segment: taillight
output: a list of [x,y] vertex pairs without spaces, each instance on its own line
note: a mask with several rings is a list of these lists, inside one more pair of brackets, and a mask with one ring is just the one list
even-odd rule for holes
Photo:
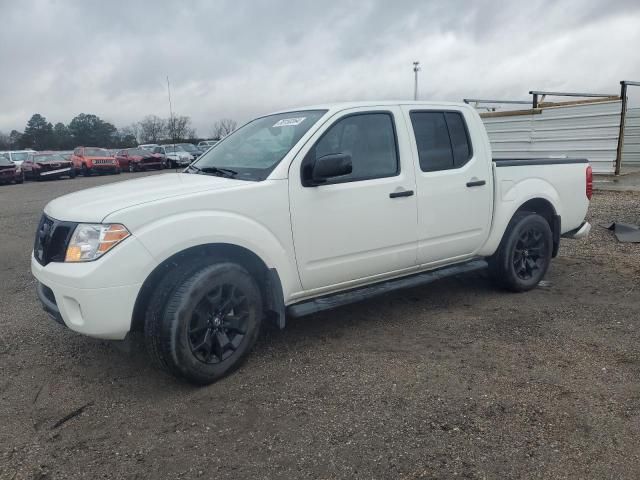
[[590,200],[591,200],[593,193],[593,175],[592,168],[589,164],[586,169],[586,197]]

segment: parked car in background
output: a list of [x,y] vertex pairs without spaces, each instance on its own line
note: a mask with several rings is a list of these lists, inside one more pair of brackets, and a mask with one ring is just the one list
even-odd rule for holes
[[216,140],[205,140],[207,141],[202,141],[198,143],[197,147],[203,153],[211,147],[217,144],[219,142]]
[[15,183],[23,183],[24,177],[21,168],[11,161],[7,155],[0,154],[0,184]]
[[145,149],[139,148],[131,148],[118,151],[115,157],[121,169],[130,171],[131,172],[148,170],[149,169],[163,169],[163,160],[161,156]]
[[194,159],[198,158],[203,152],[198,148],[194,145],[190,143],[180,143],[175,145],[181,148],[188,153],[193,156]]
[[92,147],[77,147],[74,151],[71,160],[76,173],[81,173],[85,176],[89,176],[93,173],[101,174],[104,173],[119,174],[121,170],[115,158],[104,148]]
[[24,150],[20,150],[0,152],[7,155],[10,161],[14,163],[19,167],[29,154],[35,151],[30,149],[26,149]]
[[158,144],[141,144],[143,145],[138,145],[137,149],[138,148],[141,148],[147,150],[152,150],[159,146]]
[[197,146],[200,147],[209,147],[214,145],[218,143],[218,140],[206,140],[204,141],[200,141]]
[[71,161],[67,160],[56,152],[34,152],[29,154],[27,158],[22,165],[23,175],[25,179],[37,180],[61,178],[65,176],[69,178],[75,178],[76,174],[75,170]]
[[70,161],[73,154],[73,150],[70,150],[66,151],[56,151],[57,154]]
[[154,148],[153,153],[154,153],[160,156],[164,168],[176,168],[182,166],[188,166],[193,161],[194,157],[179,146],[175,145],[162,145]]
[[[183,171],[116,183],[73,193],[54,200],[45,207],[36,236],[31,264],[42,306],[57,321],[80,333],[104,339],[122,339],[131,331],[142,331],[153,362],[171,373],[199,384],[209,384],[237,368],[252,348],[266,319],[284,328],[287,316],[302,316],[398,289],[488,267],[491,278],[504,289],[519,292],[535,289],[545,275],[563,237],[584,238],[591,228],[585,218],[592,193],[592,170],[586,159],[492,159],[491,145],[479,114],[470,105],[439,102],[361,102],[313,107],[263,116],[244,125]],[[539,306],[540,299],[522,299],[523,303]]]

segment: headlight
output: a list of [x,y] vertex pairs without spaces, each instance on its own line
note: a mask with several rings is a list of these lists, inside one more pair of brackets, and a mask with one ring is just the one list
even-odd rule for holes
[[78,224],[74,231],[66,251],[65,262],[79,262],[95,260],[100,257],[130,235],[129,231],[122,224]]

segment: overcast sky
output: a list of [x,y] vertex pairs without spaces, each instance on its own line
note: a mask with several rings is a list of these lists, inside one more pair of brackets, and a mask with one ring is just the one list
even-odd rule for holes
[[22,130],[32,113],[41,113],[50,121],[68,123],[77,113],[93,113],[121,127],[150,114],[168,117],[166,75],[170,77],[175,114],[190,115],[200,135],[207,135],[214,120],[228,116],[242,122],[254,115],[288,107],[332,101],[371,99],[407,99],[413,96],[412,60],[421,60],[420,98],[459,101],[464,97],[527,99],[530,89],[585,91],[618,93],[620,79],[640,80],[640,0],[509,1],[345,0],[150,1],[0,0],[0,131]]

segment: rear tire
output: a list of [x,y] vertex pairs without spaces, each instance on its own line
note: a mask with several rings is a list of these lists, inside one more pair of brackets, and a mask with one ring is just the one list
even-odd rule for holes
[[82,164],[81,168],[81,172],[84,177],[89,177],[91,173],[89,169],[87,168],[86,164]]
[[551,228],[545,218],[532,212],[517,212],[511,220],[508,226],[497,252],[489,260],[489,269],[492,279],[501,287],[514,292],[522,292],[534,289],[544,277],[549,267],[552,255],[553,245]]
[[15,183],[17,184],[21,184],[24,183],[25,177],[24,171],[23,173],[22,171],[19,177],[15,179]]
[[154,291],[145,316],[145,341],[150,357],[159,367],[176,376],[197,384],[205,385],[215,382],[240,366],[254,345],[260,330],[263,314],[261,292],[255,281],[244,268],[234,263],[225,262],[207,265],[188,263],[181,265],[166,276]]

